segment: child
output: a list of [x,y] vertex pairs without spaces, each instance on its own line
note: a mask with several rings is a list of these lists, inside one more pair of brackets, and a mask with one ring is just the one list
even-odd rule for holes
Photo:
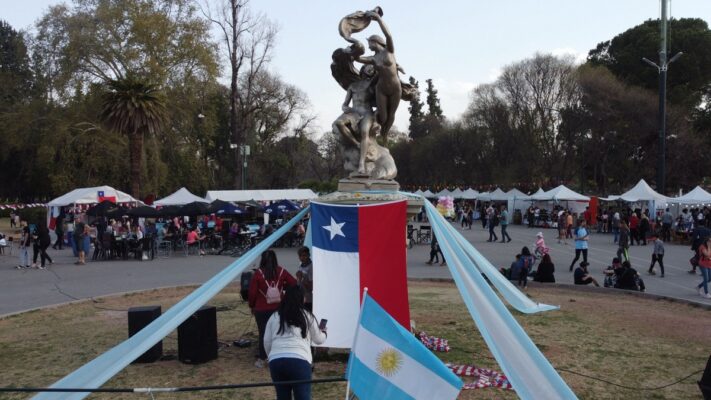
[[535,250],[534,252],[537,257],[540,258],[549,253],[549,248],[546,246],[542,231],[536,234]]
[[664,244],[662,240],[655,234],[650,238],[653,240],[654,248],[653,246],[652,261],[648,273],[651,275],[656,275],[653,269],[656,262],[658,262],[660,267],[661,273],[660,277],[664,278],[664,267],[663,263],[664,251]]

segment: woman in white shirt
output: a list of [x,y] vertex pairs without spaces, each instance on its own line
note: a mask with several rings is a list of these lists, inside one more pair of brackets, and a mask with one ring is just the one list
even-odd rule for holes
[[[273,382],[302,380],[306,381],[311,380],[312,364],[311,344],[322,344],[326,339],[326,331],[325,326],[321,329],[312,313],[304,309],[304,292],[299,286],[287,287],[278,310],[271,316],[266,325],[264,337],[264,346],[268,357],[270,370]],[[310,383],[289,385],[276,385],[277,400],[292,400],[292,392],[294,400],[311,400],[311,387]]]

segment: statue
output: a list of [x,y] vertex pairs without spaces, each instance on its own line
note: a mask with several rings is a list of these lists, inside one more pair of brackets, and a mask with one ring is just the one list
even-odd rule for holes
[[[397,169],[388,149],[377,143],[378,135],[384,142],[393,123],[400,100],[411,100],[416,92],[414,87],[400,80],[398,71],[405,73],[396,62],[392,37],[382,18],[383,12],[379,6],[368,12],[358,11],[343,18],[339,25],[339,33],[347,41],[351,43],[350,47],[338,49],[332,55],[332,74],[338,83],[347,91],[345,100],[342,106],[343,113],[333,124],[334,133],[340,134],[344,148],[345,167],[351,177],[377,179],[394,179],[397,173]],[[371,21],[377,21],[385,37],[373,35],[368,38],[369,49],[375,53],[371,56],[363,56],[365,52],[363,45],[351,35],[368,27]],[[364,64],[358,71],[355,67],[353,61]]]

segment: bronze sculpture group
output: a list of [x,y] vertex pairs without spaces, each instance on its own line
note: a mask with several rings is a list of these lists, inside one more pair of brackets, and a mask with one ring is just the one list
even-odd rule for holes
[[[352,45],[345,48],[339,48],[333,54],[331,67],[333,77],[347,92],[342,108],[343,114],[334,121],[333,126],[334,133],[341,135],[344,151],[345,167],[351,178],[382,179],[394,179],[397,171],[394,161],[387,148],[380,145],[376,140],[380,137],[384,143],[393,124],[396,111],[401,100],[409,100],[413,98],[416,88],[400,80],[399,72],[404,72],[395,60],[393,39],[382,18],[383,12],[379,6],[373,10],[365,12],[359,11],[344,17],[339,23],[339,34]],[[371,21],[377,21],[385,38],[375,35],[367,38],[369,49],[375,53],[371,56],[364,56],[365,51],[362,43],[352,37],[353,33],[359,32],[368,27]],[[356,69],[354,62],[363,64],[360,69]]]

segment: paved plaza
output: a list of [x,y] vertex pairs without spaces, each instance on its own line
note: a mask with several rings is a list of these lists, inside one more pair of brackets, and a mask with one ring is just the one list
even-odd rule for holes
[[[17,270],[18,257],[16,248],[14,255],[0,255],[0,315],[78,300],[118,293],[173,286],[201,284],[236,259],[228,256],[209,255],[204,257],[175,255],[169,258],[157,258],[153,261],[105,261],[91,262],[83,266],[73,265],[75,259],[69,250],[57,251],[49,250],[56,263],[46,270]],[[646,246],[631,246],[630,253],[632,264],[644,278],[648,293],[689,300],[698,303],[711,304],[711,300],[701,299],[694,286],[700,282],[700,276],[687,273],[689,266],[688,261],[692,254],[688,245],[666,244],[665,267],[666,271],[665,278],[647,275],[652,249],[651,244]],[[523,246],[533,246],[537,230],[519,226],[509,226],[509,233],[513,240],[509,243],[487,243],[488,233],[478,222],[471,230],[463,230],[456,224],[457,229],[489,260],[497,267],[508,266]],[[413,278],[451,278],[447,267],[425,265],[429,257],[430,245],[422,244],[408,250],[408,277]],[[590,271],[602,284],[602,271],[615,255],[617,246],[612,243],[612,234],[591,234],[589,255]],[[572,273],[567,270],[574,255],[572,240],[568,245],[557,244],[555,230],[543,230],[556,268],[555,276],[558,283],[572,284]],[[294,273],[298,265],[296,249],[281,249],[276,249],[280,263]]]

